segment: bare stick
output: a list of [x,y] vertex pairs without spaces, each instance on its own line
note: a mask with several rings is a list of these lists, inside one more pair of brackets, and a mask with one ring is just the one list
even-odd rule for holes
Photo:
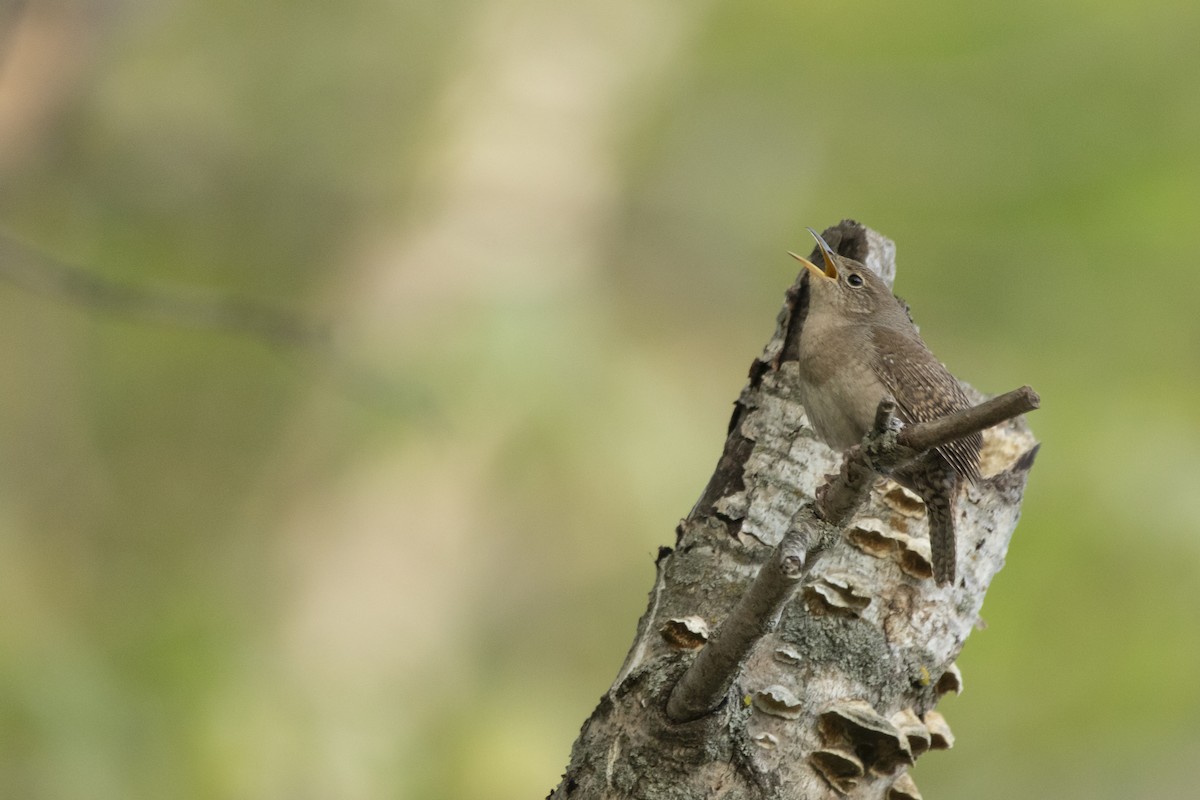
[[978,405],[932,421],[907,426],[898,436],[898,443],[921,453],[990,427],[1040,407],[1040,397],[1029,385],[1020,388],[995,397]]
[[977,405],[931,421],[911,424],[896,432],[891,426],[895,405],[890,397],[881,401],[877,410],[876,424],[863,443],[846,451],[840,472],[816,491],[816,502],[819,516],[836,527],[841,527],[851,518],[865,499],[875,474],[886,474],[933,449],[1036,409],[1040,406],[1040,398],[1030,386],[1023,386]]
[[699,718],[718,708],[725,699],[745,659],[756,642],[774,628],[785,606],[795,592],[805,571],[809,543],[818,524],[810,515],[807,524],[792,526],[731,613],[673,688],[667,704],[667,715],[674,722],[685,722]]

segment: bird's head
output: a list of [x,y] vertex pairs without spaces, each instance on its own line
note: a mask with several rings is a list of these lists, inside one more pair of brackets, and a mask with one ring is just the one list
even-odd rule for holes
[[817,242],[825,268],[819,267],[804,257],[789,251],[789,255],[801,262],[808,272],[811,309],[842,315],[849,319],[871,317],[887,319],[902,311],[887,285],[876,273],[858,261],[838,255],[817,232],[809,228]]

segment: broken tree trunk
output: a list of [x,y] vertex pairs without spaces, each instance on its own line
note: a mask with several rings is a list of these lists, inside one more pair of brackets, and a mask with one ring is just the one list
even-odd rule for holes
[[[935,708],[939,696],[962,687],[955,659],[976,623],[987,587],[1004,562],[1037,444],[1020,414],[1037,406],[1037,396],[1026,387],[953,419],[898,430],[887,401],[881,404],[875,431],[844,455],[817,441],[796,398],[794,350],[807,305],[801,278],[788,291],[775,334],[751,367],[749,381],[736,404],[723,454],[701,499],[677,528],[675,548],[660,549],[655,583],[631,649],[614,683],[582,728],[561,783],[549,796],[560,800],[602,798],[919,798],[907,770],[922,753],[951,746],[953,735]],[[926,520],[921,500],[878,474],[937,443],[1006,419],[985,432],[980,468],[985,480],[967,487],[957,503],[958,581],[940,588],[932,580]],[[889,240],[849,219],[825,231],[825,239],[841,254],[862,261],[892,283],[895,249]],[[966,388],[975,403],[983,397]]]

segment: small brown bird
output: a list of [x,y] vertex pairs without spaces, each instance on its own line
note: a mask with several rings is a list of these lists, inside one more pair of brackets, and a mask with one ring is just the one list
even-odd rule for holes
[[[823,256],[824,269],[791,252],[807,269],[808,306],[799,335],[798,354],[800,400],[818,437],[835,449],[843,450],[857,444],[873,426],[877,405],[889,394],[896,401],[898,416],[906,423],[928,421],[971,406],[960,385],[923,342],[906,311],[881,278],[863,264],[835,253],[820,235],[810,228]],[[961,477],[976,482],[982,437],[977,433],[931,451],[896,471],[891,477],[924,499],[928,513],[934,576],[939,585],[952,583],[956,572],[954,504]]]

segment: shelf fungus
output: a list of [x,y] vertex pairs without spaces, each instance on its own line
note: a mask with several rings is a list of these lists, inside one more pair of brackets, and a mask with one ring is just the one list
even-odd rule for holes
[[824,742],[835,746],[840,742],[848,743],[866,767],[880,774],[891,774],[902,765],[910,765],[915,761],[907,738],[896,725],[880,714],[867,701],[851,700],[837,704],[820,715],[819,732]]
[[924,721],[930,733],[931,741],[930,745],[931,749],[949,749],[953,747],[954,741],[954,736],[943,715],[935,711],[928,711],[924,717]]
[[913,780],[907,771],[898,776],[889,789],[887,796],[887,800],[923,800],[922,796]]
[[759,732],[752,737],[752,740],[760,747],[767,750],[774,750],[778,745],[779,740],[775,735],[769,732]]
[[871,596],[860,593],[856,585],[849,575],[841,574],[826,574],[804,587],[803,594],[810,612],[815,614],[826,613],[848,614],[856,616],[871,603]]
[[905,549],[900,553],[899,565],[901,570],[910,576],[920,579],[928,579],[933,577],[930,544],[928,538],[908,538]]
[[835,748],[829,748],[813,752],[808,759],[810,764],[836,791],[845,794],[854,788],[865,773],[863,763],[853,752]]
[[696,616],[669,619],[660,629],[660,633],[671,647],[682,650],[696,650],[702,648],[707,642],[709,638],[709,628],[707,623],[702,617]]
[[774,655],[776,661],[791,666],[799,666],[803,661],[803,657],[795,648],[786,646],[776,649]]
[[899,558],[900,554],[907,546],[908,536],[893,529],[877,518],[865,518],[855,522],[846,533],[847,540],[855,547],[861,551],[877,558]]
[[962,674],[956,663],[952,663],[945,673],[943,673],[938,680],[935,688],[938,696],[953,692],[957,695],[961,694],[963,690]]
[[928,728],[920,719],[912,708],[906,708],[892,715],[891,721],[906,739],[914,758],[918,757],[931,748],[931,735]]
[[925,515],[925,505],[921,497],[910,490],[892,481],[888,481],[885,486],[885,490],[881,498],[883,504],[898,514],[905,517],[918,518]]
[[803,708],[801,701],[790,690],[780,685],[773,685],[754,693],[752,702],[755,708],[766,714],[786,719],[798,719],[801,715]]

